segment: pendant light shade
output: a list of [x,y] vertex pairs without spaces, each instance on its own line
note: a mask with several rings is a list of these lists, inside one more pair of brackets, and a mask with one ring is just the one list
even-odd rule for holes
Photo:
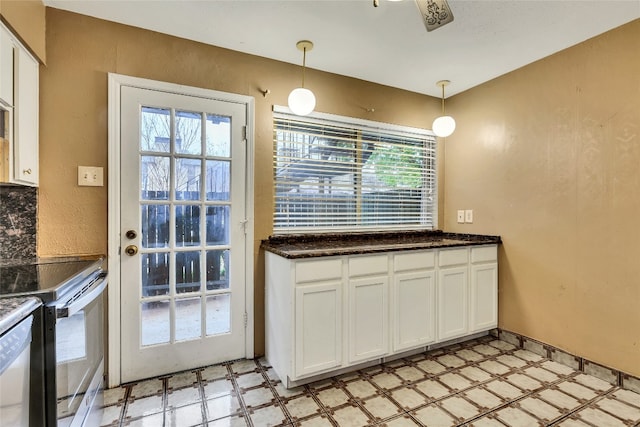
[[302,79],[302,85],[291,92],[288,98],[288,105],[290,110],[297,115],[308,115],[314,110],[316,102],[315,96],[311,90],[304,88],[305,71],[306,61],[306,52],[311,50],[313,47],[313,43],[306,40],[297,42],[296,47],[303,52]]
[[441,137],[448,137],[455,131],[456,123],[452,116],[445,115],[445,108],[444,87],[448,85],[451,82],[447,80],[443,80],[438,82],[437,81],[437,85],[442,87],[442,113],[443,115],[435,119],[432,125],[432,129],[436,136]]

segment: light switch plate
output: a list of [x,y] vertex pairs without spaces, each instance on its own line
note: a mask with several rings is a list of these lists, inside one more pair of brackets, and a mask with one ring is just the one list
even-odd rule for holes
[[464,222],[467,223],[473,223],[473,210],[465,210],[464,213]]
[[463,210],[458,210],[457,213],[457,222],[460,223],[464,223],[465,221],[465,211]]
[[78,186],[103,186],[103,167],[98,167],[78,166]]

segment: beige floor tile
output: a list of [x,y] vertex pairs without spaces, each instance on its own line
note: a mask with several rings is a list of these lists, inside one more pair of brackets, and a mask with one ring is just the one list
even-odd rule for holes
[[360,409],[361,408],[349,406],[335,411],[332,416],[337,423],[341,427],[360,427],[365,426],[369,424],[370,420],[364,412]]
[[546,360],[539,365],[545,369],[553,372],[562,376],[567,376],[572,374],[576,372],[575,370],[570,367],[560,363],[550,360]]
[[246,420],[244,416],[232,416],[210,421],[205,425],[208,427],[245,427],[248,425]]
[[414,427],[418,425],[415,421],[408,416],[401,416],[388,421],[384,423],[384,426],[389,427]]
[[429,400],[414,390],[409,388],[403,388],[395,390],[391,393],[391,397],[404,409],[409,410],[428,403]]
[[238,386],[242,388],[249,388],[264,384],[265,384],[265,380],[261,373],[248,372],[248,373],[240,374],[236,379]]
[[426,376],[424,372],[414,367],[410,366],[404,366],[395,370],[395,374],[402,378],[404,380],[408,382],[414,382],[425,378]]
[[482,382],[490,380],[493,377],[485,371],[474,366],[467,366],[460,369],[458,372],[465,377],[475,382]]
[[465,360],[468,362],[477,362],[485,359],[486,356],[474,351],[470,349],[463,349],[456,352],[455,355],[460,358]]
[[151,379],[135,384],[131,389],[130,398],[140,398],[155,395],[161,395],[163,391],[163,381],[159,379]]
[[430,359],[426,359],[419,362],[417,362],[417,366],[428,374],[435,375],[446,371],[445,367],[439,363],[435,361]]
[[545,425],[534,417],[517,408],[507,407],[496,412],[495,416],[506,424],[511,427],[532,427]]
[[515,373],[505,377],[504,379],[510,383],[524,390],[532,391],[541,388],[542,384],[538,381],[526,375],[518,373]]
[[612,393],[613,397],[619,400],[623,401],[636,407],[640,408],[640,394],[629,390],[621,389]]
[[437,378],[440,382],[444,384],[453,390],[462,390],[470,387],[473,385],[470,381],[458,374],[454,373],[447,373],[441,375]]
[[217,379],[204,384],[203,386],[205,399],[208,399],[225,395],[231,394],[234,389],[233,384],[230,380],[224,379]]
[[505,399],[510,400],[520,397],[525,394],[523,391],[505,381],[499,380],[494,380],[484,385],[485,388],[490,391]]
[[547,402],[555,406],[565,410],[571,410],[575,409],[580,406],[580,402],[573,397],[569,395],[558,390],[550,389],[539,391],[538,396]]
[[453,354],[446,354],[448,355],[444,355],[437,358],[437,361],[444,366],[451,368],[455,368],[460,367],[466,364],[467,362],[463,359]]
[[598,396],[593,390],[586,387],[571,381],[565,381],[560,383],[555,386],[562,391],[575,397],[579,399],[590,400]]
[[103,395],[103,407],[114,405],[118,403],[123,403],[125,396],[126,388],[122,387],[115,388],[109,389],[104,390]]
[[530,362],[538,362],[543,360],[544,358],[538,354],[532,352],[527,350],[519,349],[521,350],[516,350],[513,354],[518,357],[522,359],[526,360]]
[[303,386],[286,389],[282,383],[277,383],[274,387],[278,396],[281,398],[289,398],[301,395],[305,392],[305,388]]
[[254,425],[255,426],[268,427],[285,425],[289,424],[289,423],[284,413],[279,406],[270,406],[269,407],[261,408],[253,410],[249,412],[249,416]]
[[471,401],[479,407],[489,410],[497,407],[503,404],[504,400],[484,389],[480,388],[475,388],[462,393],[462,395]]
[[100,425],[103,426],[107,426],[119,421],[122,409],[122,405],[113,405],[105,407],[102,411],[102,415]]
[[312,397],[303,395],[287,401],[285,405],[291,416],[294,420],[306,417],[315,414],[321,413],[321,409]]
[[485,344],[480,344],[473,347],[472,346],[473,351],[477,352],[486,356],[490,356],[497,355],[501,353],[498,349],[493,346],[492,346]]
[[133,420],[128,420],[122,425],[129,427],[154,427],[163,426],[164,420],[164,413],[156,414]]
[[362,402],[362,406],[368,411],[376,418],[381,420],[398,414],[404,412],[399,408],[390,400],[385,396],[376,396]]
[[487,417],[483,417],[468,424],[468,427],[504,427],[504,424],[492,418]]
[[382,389],[389,390],[399,386],[402,384],[402,380],[398,377],[396,375],[385,372],[376,375],[371,378],[371,382],[372,382]]
[[575,375],[574,380],[579,383],[597,391],[604,392],[612,389],[614,386],[608,382],[595,377],[590,375],[580,374],[576,376]]
[[215,365],[208,367],[204,368],[201,372],[201,376],[203,381],[210,381],[216,379],[224,378],[228,373],[227,366],[223,365]]
[[167,402],[168,406],[174,408],[196,402],[202,400],[201,394],[198,386],[193,387],[189,387],[177,390],[169,391],[167,393]]
[[326,416],[317,416],[306,420],[300,421],[294,424],[295,426],[306,427],[331,427],[333,426],[329,420]]
[[566,419],[561,422],[561,423],[557,424],[558,427],[593,427],[579,420],[570,419]]
[[596,426],[609,427],[621,427],[625,426],[625,423],[618,419],[598,409],[589,407],[584,409],[577,412],[576,416],[581,419]]
[[165,427],[190,427],[202,424],[204,420],[202,414],[202,403],[198,403],[168,410],[165,415]]
[[429,380],[422,381],[415,384],[416,388],[427,396],[432,399],[437,399],[450,394],[450,390],[440,383],[434,380],[428,379]]
[[456,422],[451,416],[441,409],[434,405],[430,405],[414,412],[413,413],[415,418],[417,419],[425,425],[431,427],[448,427],[456,425]]
[[511,371],[511,368],[503,364],[493,360],[489,360],[478,363],[478,367],[492,374],[497,375],[503,375]]
[[275,403],[276,398],[270,388],[266,387],[259,387],[261,388],[251,389],[246,391],[242,393],[242,398],[244,402],[247,407],[255,407],[263,405],[269,403]]
[[354,397],[363,399],[364,398],[376,395],[377,390],[372,384],[365,380],[360,379],[347,383],[345,388],[351,393]]
[[234,395],[224,395],[212,399],[206,400],[206,411],[208,420],[212,420],[229,416],[240,412],[240,403]]
[[539,419],[544,421],[549,422],[558,418],[564,414],[561,411],[542,400],[534,397],[528,397],[518,401],[518,405],[520,408],[525,410]]
[[344,404],[349,401],[349,396],[340,389],[332,388],[318,392],[317,396],[324,406],[328,408],[333,408]]
[[595,406],[611,414],[613,414],[617,417],[629,422],[635,423],[640,421],[640,408],[635,407],[627,404],[623,402],[610,398],[606,398],[597,402]]
[[552,383],[560,380],[560,377],[551,371],[535,366],[524,368],[523,373],[541,382],[546,383]]
[[239,374],[249,372],[255,371],[257,368],[256,361],[251,359],[244,359],[235,361],[230,365],[232,372]]
[[495,347],[503,351],[510,351],[516,349],[516,347],[510,343],[509,343],[505,341],[497,340],[493,340],[488,343],[489,346]]
[[167,378],[167,389],[177,389],[198,384],[198,380],[196,372],[183,372],[176,374],[172,375]]
[[155,414],[163,411],[164,407],[163,404],[163,400],[161,396],[151,396],[137,399],[128,403],[125,414],[125,417],[134,418]]
[[445,409],[460,420],[467,420],[481,414],[481,411],[474,405],[468,401],[461,397],[455,396],[442,400],[440,403],[441,407]]
[[511,368],[521,368],[527,366],[527,362],[524,360],[518,357],[512,355],[506,354],[508,355],[501,355],[496,358],[496,362],[497,361]]

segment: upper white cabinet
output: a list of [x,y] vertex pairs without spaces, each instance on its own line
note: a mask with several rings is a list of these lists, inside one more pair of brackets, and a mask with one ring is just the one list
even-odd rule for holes
[[33,186],[38,186],[38,163],[39,101],[39,63],[17,39],[4,26],[0,25],[0,108],[4,111],[6,128],[4,138],[8,140],[7,153],[3,153],[0,169],[7,172],[2,174],[3,180],[9,183]]

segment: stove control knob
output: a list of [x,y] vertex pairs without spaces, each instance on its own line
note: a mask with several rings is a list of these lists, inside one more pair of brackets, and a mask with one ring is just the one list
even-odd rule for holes
[[134,245],[130,245],[125,248],[125,253],[129,255],[129,256],[133,256],[137,254],[138,252],[138,247]]
[[135,230],[128,230],[125,235],[129,239],[135,239],[137,236],[137,234]]

